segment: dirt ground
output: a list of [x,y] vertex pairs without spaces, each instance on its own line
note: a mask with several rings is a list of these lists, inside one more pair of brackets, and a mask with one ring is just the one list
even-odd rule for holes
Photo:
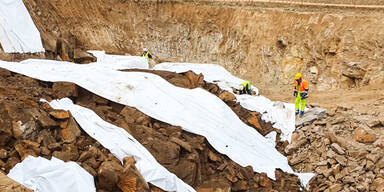
[[[384,84],[380,85],[373,85],[360,88],[348,89],[338,89],[326,91],[310,91],[310,95],[307,104],[308,106],[312,105],[321,107],[330,110],[340,106],[348,108],[364,113],[380,112],[384,112],[384,106],[375,105],[377,106],[373,108],[366,107],[368,106],[384,100]],[[295,98],[293,96],[293,86],[289,87],[285,87],[280,90],[275,89],[271,90],[264,89],[260,91],[262,95],[266,96],[272,100],[280,101],[289,102],[293,103]]]

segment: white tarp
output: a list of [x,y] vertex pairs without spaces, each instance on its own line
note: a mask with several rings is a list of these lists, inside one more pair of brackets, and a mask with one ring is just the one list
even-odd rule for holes
[[[286,140],[291,141],[291,136],[295,129],[295,119],[294,106],[290,104],[278,102],[273,102],[267,98],[263,96],[237,95],[235,94],[238,102],[245,108],[249,110],[258,112],[262,114],[262,118],[264,121],[273,123],[273,127],[282,130],[281,140]],[[181,63],[163,63],[155,66],[153,70],[163,70],[175,72],[179,73],[184,72],[191,70],[197,74],[202,73],[205,81],[217,84],[221,89],[226,90],[233,93],[232,88],[237,88],[244,80],[238,78],[230,74],[226,69],[221,66],[214,64],[203,64]],[[258,93],[257,88],[253,87],[253,89]]]
[[135,158],[136,162],[135,166],[142,175],[146,181],[167,191],[180,191],[191,192],[195,190],[172,173],[159,164],[146,148],[141,145],[137,140],[123,129],[105,121],[99,117],[96,113],[89,109],[76,105],[68,98],[62,98],[64,99],[51,101],[50,104],[54,109],[61,109],[70,111],[74,118],[85,132],[99,142],[106,148],[108,149],[122,162],[125,157],[132,156]]
[[42,45],[40,34],[22,1],[23,0],[2,0],[0,3],[0,42],[3,49],[7,53],[26,53],[43,52],[45,51]]
[[20,163],[16,164],[16,166],[9,171],[8,177],[33,190],[36,192],[69,192],[67,191],[76,192],[95,192],[96,190],[93,176],[91,175],[76,163],[74,162],[65,162],[61,160],[54,157],[50,160],[40,157],[29,156]]
[[97,59],[97,61],[93,63],[89,63],[102,67],[118,70],[127,69],[149,69],[148,59],[141,57],[137,56],[133,56],[117,55],[106,54],[105,51],[98,51],[92,50],[87,52],[92,53]]
[[275,179],[275,169],[279,168],[284,171],[289,173],[293,173],[292,169],[288,164],[287,158],[282,155],[273,147],[269,144],[267,140],[254,129],[243,123],[233,111],[222,101],[214,95],[200,88],[192,89],[186,89],[174,86],[159,76],[150,73],[134,72],[124,72],[86,65],[81,65],[64,62],[44,60],[27,60],[19,63],[13,62],[0,62],[0,67],[35,78],[45,81],[63,81],[72,82],[96,94],[115,102],[134,107],[153,118],[173,125],[180,126],[186,131],[200,135],[205,136],[209,143],[219,152],[226,155],[234,161],[242,166],[252,166],[255,172],[265,172],[270,178]]
[[[234,76],[221,66],[214,64],[202,64],[182,63],[162,63],[157,65],[152,69],[157,70],[162,70],[174,72],[178,73],[182,73],[190,70],[198,74],[202,73],[204,76],[204,80],[208,82],[217,84],[220,88],[227,91],[232,92],[232,88],[238,88],[244,80],[241,79]],[[259,92],[258,89],[252,85],[252,90],[256,92],[257,96]]]

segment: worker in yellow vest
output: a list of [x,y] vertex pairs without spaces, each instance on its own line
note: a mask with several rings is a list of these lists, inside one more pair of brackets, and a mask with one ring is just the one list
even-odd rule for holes
[[303,116],[307,99],[309,94],[309,89],[308,82],[302,78],[302,77],[301,73],[297,73],[295,76],[295,77],[294,96],[296,97],[295,101],[295,105],[296,115],[300,114],[300,116]]
[[143,52],[142,57],[146,58],[147,60],[148,58],[148,64],[150,61],[151,58],[152,60],[152,55],[150,54],[146,48],[143,48]]
[[240,90],[240,94],[247,94],[251,95],[251,82],[247,81],[245,81],[240,84],[241,89]]

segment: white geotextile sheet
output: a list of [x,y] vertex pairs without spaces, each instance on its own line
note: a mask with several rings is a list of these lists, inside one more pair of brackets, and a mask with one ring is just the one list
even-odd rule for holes
[[149,67],[148,60],[145,58],[137,56],[133,56],[117,55],[106,54],[105,51],[101,51],[91,50],[87,52],[92,54],[97,58],[97,62],[90,63],[98,66],[101,67],[118,70],[129,69],[149,69]]
[[93,176],[91,175],[76,163],[74,162],[65,162],[61,160],[54,157],[50,160],[46,159],[42,157],[37,157],[29,156],[20,163],[16,164],[16,166],[10,170],[8,176],[26,187],[35,191],[36,192],[69,192],[67,191],[76,192],[95,192],[96,190]]
[[226,155],[234,161],[242,166],[252,166],[255,172],[265,172],[270,178],[275,179],[275,169],[278,168],[286,172],[293,173],[292,168],[288,164],[287,158],[281,154],[273,147],[269,144],[267,140],[254,129],[243,123],[233,111],[222,101],[214,95],[200,88],[194,89],[186,89],[174,86],[159,76],[150,73],[134,72],[123,72],[101,68],[56,61],[44,60],[27,60],[19,63],[13,62],[0,62],[0,67],[35,78],[45,81],[63,81],[72,82],[96,94],[115,102],[134,107],[153,118],[173,125],[180,126],[185,130],[189,132],[204,136],[213,147],[219,152]]
[[54,109],[61,109],[70,111],[74,118],[85,132],[99,142],[106,148],[108,149],[122,162],[125,157],[132,156],[135,158],[136,162],[135,166],[142,175],[146,181],[167,191],[180,191],[191,192],[195,190],[172,173],[171,173],[161,165],[155,159],[146,148],[141,145],[137,140],[123,129],[105,121],[99,117],[96,113],[89,109],[76,105],[68,98],[64,98],[59,100],[54,100],[49,103]]
[[[281,140],[286,140],[291,141],[291,136],[295,129],[295,117],[294,108],[290,104],[278,102],[273,102],[266,97],[257,95],[258,96],[242,95],[235,95],[237,99],[243,107],[249,110],[258,112],[262,114],[262,119],[267,122],[271,122],[274,128],[280,129],[282,132],[281,136]],[[184,72],[191,70],[197,74],[202,73],[205,81],[217,84],[221,89],[226,90],[233,93],[232,88],[237,88],[244,80],[238,78],[234,76],[221,66],[214,64],[204,64],[182,63],[162,63],[155,66],[153,70],[163,70],[175,72],[179,73]],[[258,93],[257,88],[253,87],[253,89]]]
[[21,0],[2,0],[0,3],[0,42],[4,52],[9,53],[26,53],[43,52],[45,51],[42,45],[40,34],[33,21],[28,11]]
[[[233,93],[232,88],[239,88],[240,84],[245,81],[241,79],[234,76],[230,73],[223,67],[219,65],[213,64],[203,64],[183,63],[163,63],[155,65],[154,70],[162,70],[174,72],[178,73],[182,73],[190,70],[197,74],[203,73],[205,81],[217,84],[220,88],[229,92]],[[252,85],[251,89],[256,92],[257,96],[259,93],[258,89]]]

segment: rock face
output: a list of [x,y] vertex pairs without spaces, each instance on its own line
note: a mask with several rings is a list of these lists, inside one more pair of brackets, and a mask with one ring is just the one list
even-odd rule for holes
[[[275,9],[263,9],[266,5],[259,3],[229,2],[214,2],[196,1],[192,2],[144,1],[122,1],[111,2],[103,0],[70,0],[68,4],[63,4],[53,1],[42,1],[32,0],[25,3],[42,36],[43,43],[57,47],[61,59],[67,60],[74,48],[65,45],[63,38],[71,45],[75,46],[75,58],[77,58],[76,49],[91,49],[108,50],[115,53],[139,55],[144,45],[161,61],[204,63],[219,63],[243,79],[260,82],[260,86],[283,85],[290,82],[297,71],[302,71],[309,81],[314,82],[312,89],[344,88],[359,86],[365,83],[382,83],[384,79],[381,69],[382,58],[380,45],[372,42],[383,42],[381,25],[383,20],[380,10],[372,9],[361,14],[360,9],[345,9],[341,12],[314,7],[305,7],[290,5],[296,11],[288,12],[278,4],[267,5]],[[295,25],[295,33],[290,32],[293,21]],[[369,1],[355,0],[363,4]],[[83,7],[95,7],[85,11]],[[354,2],[344,0],[348,5]],[[60,39],[61,45],[54,45]],[[70,42],[75,37],[75,44]],[[66,18],[77,18],[70,21]],[[323,2],[336,3],[329,0]],[[361,31],[362,28],[370,30]],[[162,13],[160,18],[158,12]],[[306,1],[317,2],[313,0]]]

